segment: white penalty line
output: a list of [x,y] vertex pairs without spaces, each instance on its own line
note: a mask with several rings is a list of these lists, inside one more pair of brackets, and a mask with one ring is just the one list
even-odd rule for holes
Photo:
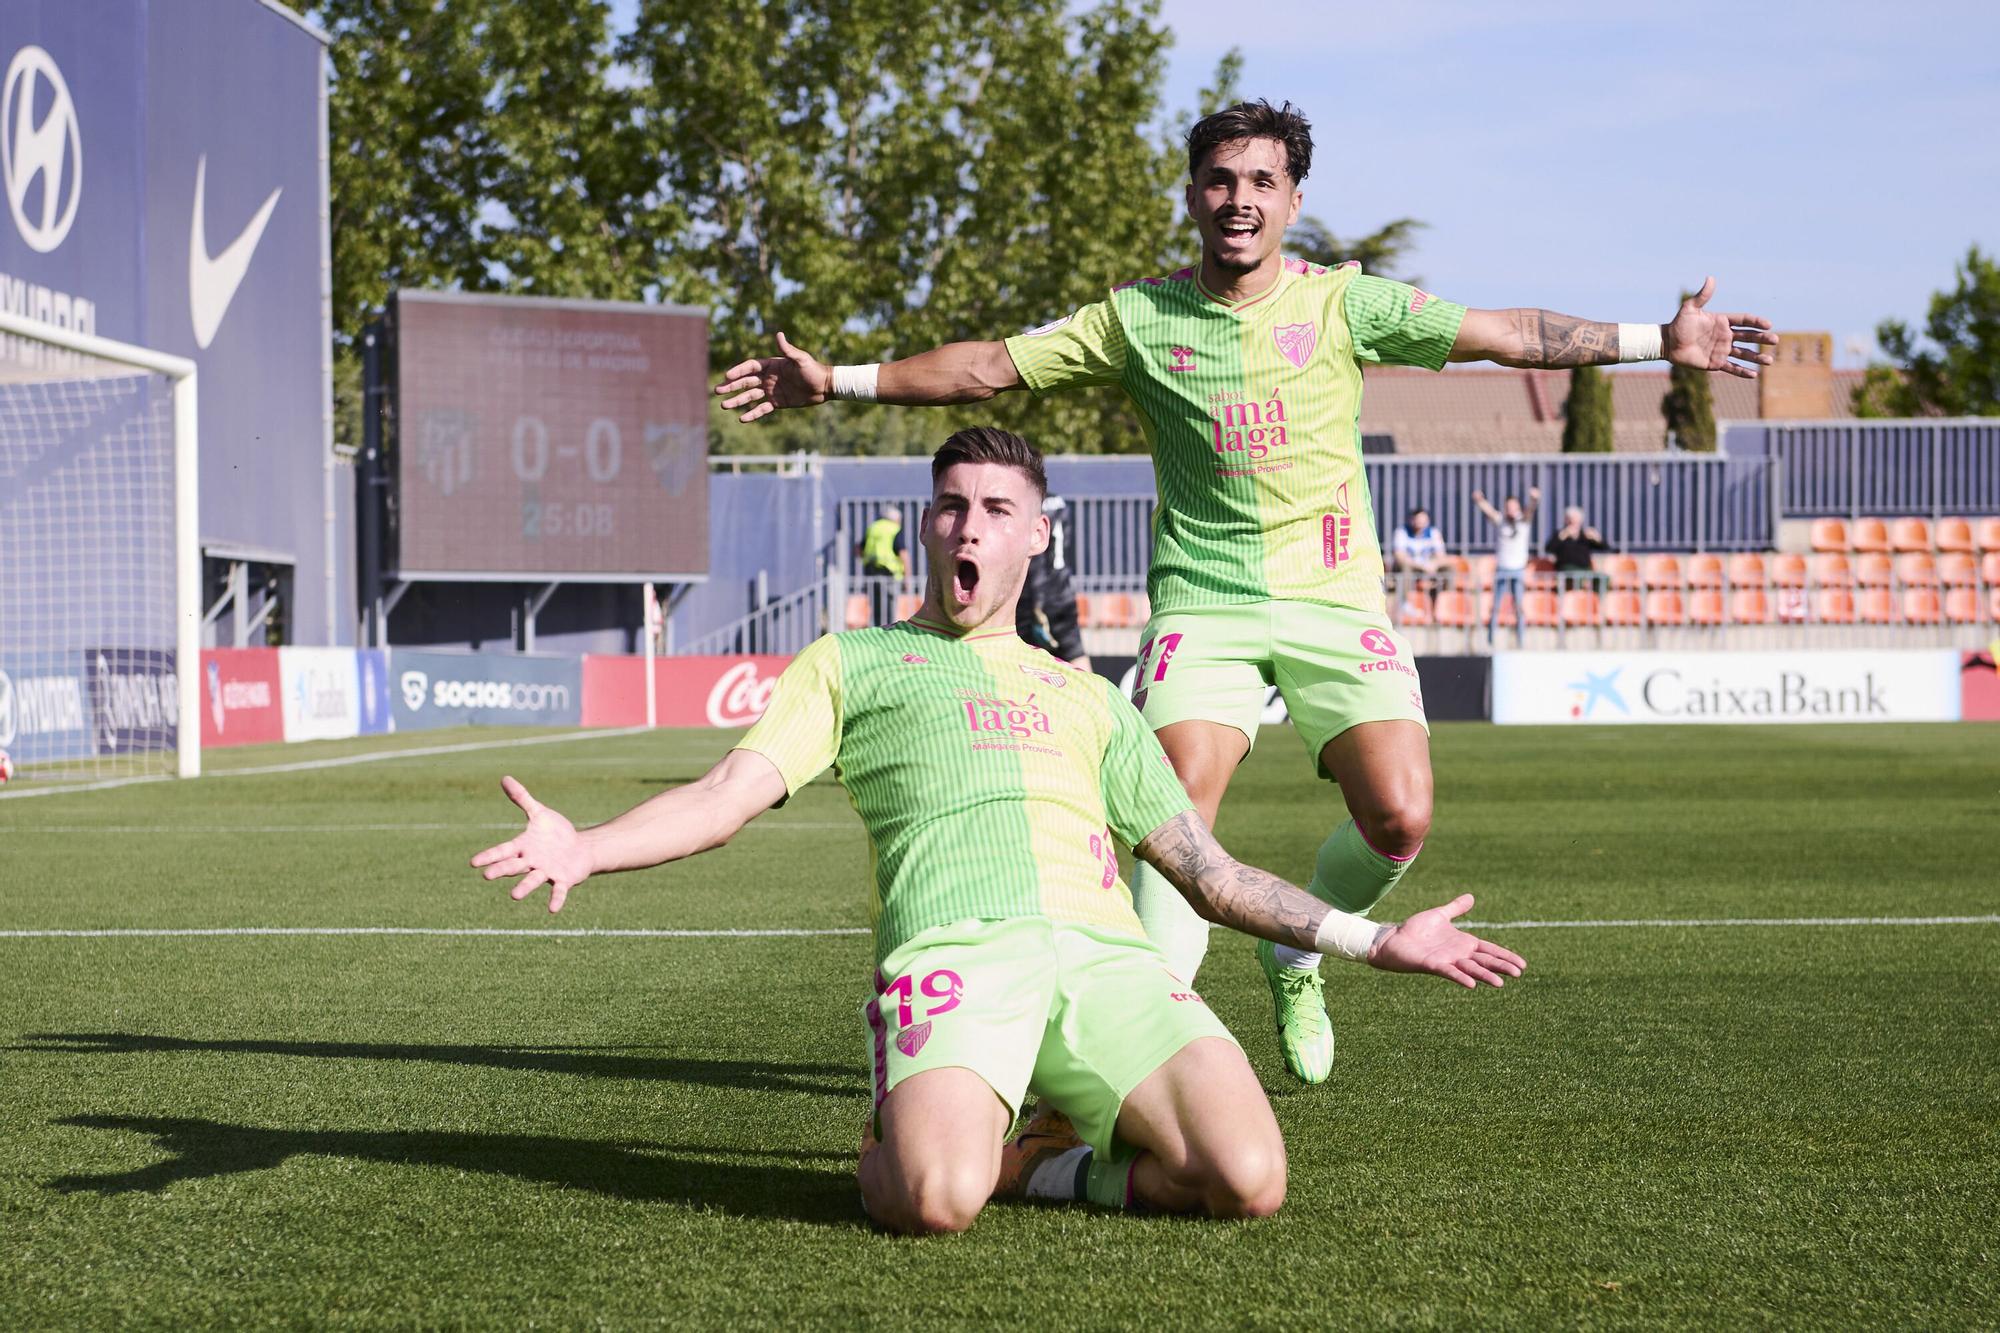
[[[866,927],[681,929],[655,928],[509,928],[354,926],[346,927],[274,927],[19,929],[0,930],[0,939],[95,938],[389,936],[496,938],[740,939],[845,937],[871,934]],[[1916,917],[1843,917],[1557,920],[1527,920],[1464,923],[1470,930],[1779,927],[1820,927],[2000,925],[2000,914]]]

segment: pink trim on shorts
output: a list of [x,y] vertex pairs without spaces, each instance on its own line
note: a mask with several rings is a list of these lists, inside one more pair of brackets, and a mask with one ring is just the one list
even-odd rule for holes
[[868,1020],[873,1036],[873,1059],[874,1107],[878,1113],[886,1098],[887,1086],[886,1051],[887,1047],[886,1024],[881,1012],[880,994],[867,1007]]
[[1354,823],[1358,833],[1367,847],[1378,855],[1395,862],[1407,862],[1414,859],[1421,852],[1422,846],[1421,842],[1415,851],[1405,856],[1398,856],[1384,851],[1374,845],[1357,819]]

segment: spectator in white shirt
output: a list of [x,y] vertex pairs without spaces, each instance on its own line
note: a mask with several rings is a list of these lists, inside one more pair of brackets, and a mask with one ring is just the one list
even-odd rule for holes
[[1493,595],[1488,626],[1488,646],[1492,647],[1503,598],[1511,593],[1514,607],[1517,647],[1524,641],[1523,623],[1524,577],[1532,541],[1532,526],[1541,495],[1539,487],[1530,487],[1525,508],[1517,496],[1506,496],[1501,510],[1496,510],[1479,490],[1472,493],[1473,502],[1487,519],[1498,527]]
[[1420,507],[1410,511],[1404,524],[1398,527],[1392,535],[1391,552],[1393,568],[1400,572],[1436,573],[1445,563],[1447,556],[1445,542],[1426,510]]

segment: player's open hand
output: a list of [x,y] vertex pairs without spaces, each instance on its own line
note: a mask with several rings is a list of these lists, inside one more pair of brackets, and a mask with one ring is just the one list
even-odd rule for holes
[[1524,959],[1510,951],[1459,929],[1452,921],[1469,911],[1475,902],[1471,894],[1463,894],[1443,906],[1418,912],[1384,934],[1369,951],[1368,964],[1382,970],[1433,974],[1472,989],[1483,983],[1498,987],[1504,985],[1504,977],[1520,977],[1525,967]]
[[746,423],[755,421],[779,408],[810,407],[829,401],[832,390],[832,369],[790,344],[784,332],[776,334],[780,355],[743,361],[729,368],[715,388],[717,395],[728,395],[722,405],[728,411],[743,408],[739,420]]
[[471,866],[482,869],[488,881],[511,876],[522,876],[510,891],[513,900],[522,900],[544,883],[550,885],[550,913],[561,911],[568,893],[592,873],[588,854],[574,825],[562,814],[541,804],[512,776],[502,777],[502,789],[527,817],[526,828],[514,838],[484,850],[472,858]]
[[1664,330],[1663,351],[1668,362],[1754,379],[1758,377],[1758,367],[1774,364],[1775,356],[1764,348],[1777,346],[1779,340],[1769,319],[1748,313],[1715,313],[1704,309],[1716,286],[1714,276],[1708,276],[1697,293],[1683,302],[1675,318]]

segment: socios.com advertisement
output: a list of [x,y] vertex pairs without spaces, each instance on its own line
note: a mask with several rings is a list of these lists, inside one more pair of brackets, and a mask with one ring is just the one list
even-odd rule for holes
[[582,659],[393,649],[389,653],[389,682],[396,731],[466,725],[578,725],[581,719]]
[[1493,721],[1504,724],[1723,724],[1954,721],[1960,717],[1960,654],[1951,650],[1746,652],[1710,653],[1515,652],[1496,655],[1492,665]]

